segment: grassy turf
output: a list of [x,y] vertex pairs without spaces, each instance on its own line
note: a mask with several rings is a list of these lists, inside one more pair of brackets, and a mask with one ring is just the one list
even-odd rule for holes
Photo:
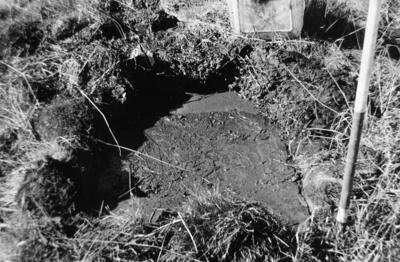
[[[108,136],[115,130],[108,122],[112,105],[121,105],[138,90],[134,77],[163,74],[194,83],[195,91],[216,90],[221,87],[233,89],[243,97],[252,101],[284,131],[292,161],[301,172],[314,165],[343,163],[348,142],[355,85],[359,68],[363,27],[365,23],[367,0],[331,1],[321,7],[325,15],[309,13],[321,19],[319,28],[305,27],[303,39],[262,41],[250,37],[237,38],[230,34],[224,10],[213,8],[224,1],[217,1],[206,8],[205,18],[186,15],[185,23],[178,22],[170,15],[159,12],[158,1],[38,1],[14,1],[0,5],[0,73],[0,260],[9,261],[277,261],[397,261],[400,257],[400,65],[397,58],[400,47],[400,6],[397,0],[384,1],[376,61],[370,90],[369,113],[363,134],[359,165],[351,207],[351,221],[345,233],[341,233],[334,220],[334,203],[331,212],[315,213],[302,225],[295,230],[287,228],[271,213],[257,204],[231,199],[221,195],[217,189],[194,192],[182,210],[164,213],[158,222],[151,224],[141,219],[140,212],[115,214],[106,210],[95,215],[80,206],[78,194],[80,167],[78,158],[90,151],[93,143],[90,139],[97,121],[104,124]],[[315,152],[304,153],[303,143],[318,143],[323,145]],[[80,106],[64,109],[62,101],[78,101]],[[133,74],[127,63],[136,57]],[[34,127],[43,122],[48,123],[48,129]],[[196,5],[207,5],[208,1],[194,1]],[[160,28],[159,24],[168,24],[171,29]],[[57,112],[45,113],[51,108],[57,108]],[[307,1],[308,6],[322,1]],[[92,113],[99,116],[96,121],[91,118]]]

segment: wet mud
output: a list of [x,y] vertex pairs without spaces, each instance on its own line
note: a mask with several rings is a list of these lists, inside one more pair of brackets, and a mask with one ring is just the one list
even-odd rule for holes
[[266,119],[254,114],[232,110],[223,112],[190,113],[183,115],[174,115],[162,118],[152,127],[145,131],[147,141],[139,148],[140,154],[134,153],[127,156],[130,171],[138,180],[137,186],[141,192],[145,192],[145,197],[136,198],[137,204],[133,209],[139,209],[147,217],[159,210],[172,209],[178,209],[187,198],[188,194],[196,193],[197,187],[218,187],[224,193],[239,198],[259,202],[281,218],[288,224],[297,224],[305,220],[308,215],[308,209],[303,205],[298,185],[292,181],[295,176],[294,169],[287,165],[287,154],[285,145],[280,138],[278,130],[271,126]]

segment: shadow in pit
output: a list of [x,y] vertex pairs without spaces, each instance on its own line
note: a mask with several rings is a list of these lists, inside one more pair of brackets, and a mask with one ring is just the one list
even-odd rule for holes
[[[239,73],[235,61],[228,62],[222,61],[223,66],[204,81],[174,74],[170,64],[162,61],[157,61],[151,67],[147,58],[139,57],[121,63],[118,77],[125,80],[128,92],[124,104],[114,101],[110,93],[101,94],[104,105],[101,109],[105,115],[120,145],[133,150],[138,149],[147,139],[144,131],[154,125],[160,118],[170,115],[171,111],[180,107],[192,97],[189,93],[207,94],[227,91],[229,85]],[[117,148],[110,144],[115,144],[103,119],[99,117],[94,126],[94,133],[90,148],[90,154],[80,156],[80,161],[86,170],[82,176],[79,201],[81,209],[98,214],[100,208],[106,204],[110,209],[114,208],[118,202],[128,198],[130,190],[136,197],[145,197],[146,193],[137,189],[139,181],[135,180],[134,174],[129,171],[129,167],[124,166],[124,159],[130,152],[123,149],[121,157]]]
[[344,48],[362,48],[364,34],[365,30],[356,26],[354,22],[349,20],[349,13],[347,12],[348,8],[343,4],[329,10],[327,8],[327,1],[317,0],[310,0],[305,9],[304,24],[303,31],[305,35],[315,39],[328,41],[337,43]]

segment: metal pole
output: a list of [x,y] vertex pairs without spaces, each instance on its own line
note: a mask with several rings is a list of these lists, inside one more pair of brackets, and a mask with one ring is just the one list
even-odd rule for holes
[[340,203],[336,219],[339,223],[343,224],[347,223],[348,212],[356,164],[362,130],[363,123],[367,110],[367,101],[369,90],[370,79],[372,72],[376,47],[376,43],[380,14],[381,0],[369,0],[369,8],[366,28],[363,48],[360,72],[357,89],[352,127],[350,140],[344,173]]

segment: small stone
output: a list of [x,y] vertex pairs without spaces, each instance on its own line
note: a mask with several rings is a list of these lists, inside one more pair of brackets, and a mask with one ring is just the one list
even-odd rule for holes
[[338,197],[339,188],[341,184],[341,180],[335,176],[335,171],[336,167],[334,167],[329,163],[322,163],[309,169],[305,174],[303,178],[303,195],[306,200],[309,207],[311,213],[315,213],[319,210],[329,209],[335,204],[335,200],[339,198]]
[[145,65],[149,66],[153,66],[155,62],[152,52],[149,51],[145,49],[140,45],[138,45],[131,51],[130,58],[130,59],[134,59],[138,63],[145,63]]

